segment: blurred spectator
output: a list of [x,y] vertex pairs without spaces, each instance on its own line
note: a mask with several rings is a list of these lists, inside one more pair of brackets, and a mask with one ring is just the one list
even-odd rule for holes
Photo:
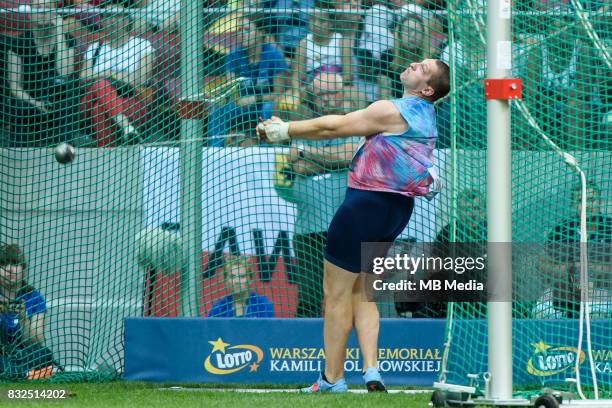
[[135,254],[138,265],[144,269],[149,269],[161,273],[171,274],[183,270],[185,266],[184,249],[180,233],[163,227],[153,229],[147,228],[138,233],[135,239]]
[[402,0],[387,1],[386,0],[375,1],[371,8],[365,10],[364,19],[363,30],[359,39],[358,48],[361,52],[361,57],[365,59],[370,58],[375,61],[380,61],[388,64],[392,57],[392,50],[394,46],[393,30],[392,27],[394,25],[397,11],[402,4]]
[[395,45],[392,51],[392,60],[387,71],[383,71],[380,80],[380,92],[382,98],[392,99],[401,98],[403,95],[403,86],[400,79],[400,75],[411,63],[421,61],[426,58],[430,58],[429,53],[429,27],[419,15],[413,14],[405,14],[398,22],[395,28]]
[[[579,313],[581,284],[580,275],[580,216],[582,210],[581,195],[581,187],[579,183],[572,191],[571,205],[574,212],[573,216],[557,224],[547,237],[548,251],[539,266],[542,273],[548,281],[551,288],[546,291],[533,310],[537,317],[560,318],[577,318]],[[590,285],[588,289],[591,293],[594,302],[596,297],[598,303],[592,303],[591,308],[600,308],[599,313],[607,313],[607,317],[612,316],[612,293],[610,289],[610,282],[612,275],[609,249],[612,242],[612,218],[602,213],[602,197],[598,186],[590,181],[587,185],[587,218],[588,261]]]
[[[598,56],[598,52],[594,50],[595,58],[593,58],[594,72],[593,84],[597,93],[596,98],[597,114],[594,118],[593,122],[594,132],[592,139],[592,144],[588,147],[599,150],[612,150],[612,141],[610,137],[612,133],[612,78],[610,75],[610,71],[604,59]],[[612,50],[612,38],[603,41],[603,46],[608,50]]]
[[399,0],[391,1],[375,1],[373,5],[364,11],[363,27],[355,48],[354,52],[358,66],[355,86],[367,104],[371,103],[381,98],[380,88],[379,84],[381,75],[389,71],[389,64],[393,57],[394,36],[393,29],[399,8],[403,2]]
[[151,30],[171,32],[177,32],[179,27],[181,0],[143,0],[138,4],[138,8],[134,16],[134,20],[135,24],[134,31],[141,35]]
[[224,145],[224,138],[232,132],[242,133],[256,124],[259,117],[266,119],[271,116],[273,106],[282,91],[283,83],[283,74],[288,70],[288,66],[281,52],[273,45],[264,41],[265,33],[250,20],[243,19],[242,46],[232,52],[226,57],[225,70],[229,77],[246,77],[240,88],[240,96],[236,102],[229,103],[219,108],[213,108],[210,113],[208,135],[216,138],[208,145],[219,146]]
[[308,11],[295,12],[295,9],[307,10],[315,8],[315,0],[272,0],[269,6],[275,9],[278,13],[273,15],[270,20],[270,27],[277,39],[278,43],[282,45],[285,53],[290,56],[294,55],[296,48],[300,42],[308,34]]
[[99,7],[106,3],[105,2],[104,0],[60,0],[62,1],[58,2],[58,7]]
[[59,0],[58,3],[59,12],[63,13],[64,30],[74,39],[77,52],[77,63],[80,62],[80,54],[90,43],[99,41],[102,36],[100,28],[103,18],[96,10],[104,3],[102,0]]
[[[336,9],[342,13],[332,12],[328,15],[333,21],[332,29],[342,35],[340,52],[341,52],[342,75],[346,86],[352,86],[355,80],[355,74],[358,70],[358,61],[355,56],[354,50],[357,46],[357,40],[359,36],[363,17],[362,0],[346,0],[346,1],[334,4]],[[346,91],[353,91],[350,88]]]
[[418,5],[423,8],[425,8],[428,10],[446,10],[447,6],[447,1],[445,0],[414,0],[414,3]]
[[3,9],[3,11],[0,15],[0,35],[14,36],[17,36],[25,30],[29,28],[29,17],[32,8],[29,3],[24,5],[20,0],[0,0],[0,5]]
[[223,272],[224,274],[224,285],[230,289],[231,293],[215,303],[213,305],[207,317],[248,317],[257,318],[274,317],[274,307],[271,301],[266,297],[258,294],[251,289],[255,280],[253,266],[251,262],[248,258],[241,256],[228,256],[225,261]]
[[[528,70],[525,87],[528,96],[527,100],[533,100],[544,129],[562,148],[570,149],[587,147],[586,121],[588,112],[595,107],[590,105],[592,98],[588,97],[591,80],[589,74],[592,65],[589,61],[592,57],[592,51],[579,40],[581,36],[571,17],[554,15],[547,18],[545,40],[537,47],[533,47],[527,58]],[[559,13],[565,10],[559,7]]]
[[345,30],[346,38],[340,33],[334,31],[332,24],[331,11],[326,9],[317,9],[310,15],[309,26],[309,34],[301,41],[294,59],[291,95],[297,100],[300,96],[300,90],[303,85],[311,82],[315,75],[319,72],[334,72],[342,74],[345,82],[349,83],[353,80],[352,71],[351,53],[357,30]]
[[332,20],[332,30],[341,34],[345,39],[350,38],[351,40],[349,47],[357,46],[356,41],[360,34],[360,26],[363,20],[364,12],[362,2],[362,0],[347,0],[340,2],[335,2],[331,4],[332,10],[329,15]]
[[[481,108],[486,105],[483,80],[486,76],[486,47],[482,41],[486,35],[484,31],[479,32],[474,25],[464,23],[455,25],[455,41],[449,44],[443,49],[440,59],[453,67],[457,84],[455,91],[460,97],[456,99],[456,108],[455,123],[457,131],[456,138],[457,146],[464,148],[483,149],[486,145],[486,126],[481,125],[486,122],[486,109]],[[438,148],[451,146],[451,107],[450,100],[448,99],[438,106],[438,126],[439,138],[437,144]],[[451,55],[454,55],[454,62],[450,61]]]
[[[297,317],[321,317],[323,270],[323,250],[325,246],[327,229],[333,216],[343,200],[347,182],[347,170],[360,138],[350,138],[320,141],[301,141],[301,144],[294,144],[287,155],[285,168],[282,172],[290,182],[290,191],[282,195],[297,205],[297,210],[294,228],[293,246],[297,262],[297,274],[296,279],[299,285],[298,294],[299,302],[297,312]],[[331,114],[343,114],[354,110],[354,105],[347,100],[341,74],[324,72],[316,75],[302,95],[299,111],[291,113],[289,120],[303,120]]]
[[[612,16],[610,12],[612,11],[612,3],[608,0],[592,0],[591,3],[591,8],[594,9],[596,8],[596,12],[590,16],[593,25],[600,38],[603,39],[610,40],[611,38],[610,27],[612,23]],[[608,50],[609,48],[609,42],[608,44]]]
[[84,67],[81,72],[81,79],[90,84],[82,101],[84,115],[90,119],[93,134],[99,147],[117,144],[140,142],[140,133],[145,125],[147,108],[146,87],[151,74],[154,60],[154,50],[152,44],[147,40],[130,35],[131,19],[120,6],[115,6],[107,13],[103,24],[106,40],[91,44],[87,49],[85,56]]
[[[486,249],[482,246],[487,240],[487,225],[486,218],[485,197],[479,190],[470,188],[460,192],[457,198],[458,217],[456,222],[451,221],[442,228],[438,233],[431,248],[432,256],[444,258],[450,256],[454,258],[461,257],[475,259],[479,257],[486,257]],[[413,318],[421,318],[446,317],[447,302],[414,303],[410,302],[396,302],[396,310],[400,315],[410,311]],[[423,278],[430,279],[448,279],[449,273],[443,270],[441,271],[434,271],[431,275]],[[486,275],[484,271],[478,271],[484,275],[476,276],[469,276],[469,278],[477,278],[481,283]]]
[[598,130],[596,139],[593,148],[604,150],[612,150],[612,142],[609,137],[612,133],[612,79],[608,78],[600,84],[600,100],[601,112],[597,122]]
[[[565,319],[570,318],[577,319],[579,314],[580,292],[576,287],[574,292],[563,294],[551,288],[546,288],[531,311],[531,318],[540,319]],[[591,319],[608,319],[612,317],[612,291],[603,289],[589,289],[589,314]],[[572,273],[579,274],[579,270],[573,269]],[[559,296],[563,297],[565,301],[559,301]]]
[[[588,240],[591,242],[612,242],[612,219],[602,213],[602,199],[601,192],[598,186],[592,182],[587,182],[587,231],[589,235]],[[580,238],[579,231],[579,226],[580,214],[582,210],[581,195],[581,184],[575,186],[572,192],[572,205],[574,213],[573,217],[566,219],[555,227],[548,237],[548,242],[579,242]]]
[[434,242],[441,243],[457,242],[464,243],[485,242],[487,239],[487,230],[485,196],[479,190],[473,189],[465,189],[458,194],[458,218],[456,223],[454,237],[452,233],[453,226],[452,222],[444,226],[438,233]]
[[[442,51],[440,59],[447,63],[450,63],[451,53],[451,46],[455,59],[455,68],[461,70],[462,76],[484,78],[486,75],[486,48],[477,32],[470,31],[470,27],[466,25],[462,25],[456,24],[456,40],[453,45],[449,43]],[[479,34],[485,35],[484,32]]]
[[43,379],[51,377],[54,363],[52,352],[44,346],[45,338],[45,324],[46,306],[44,298],[40,292],[27,283],[26,278],[27,261],[20,247],[15,244],[1,244],[0,249],[0,378],[14,381],[21,379]]
[[101,4],[106,7],[113,6],[118,6],[122,8],[129,8],[142,7],[144,2],[147,0],[103,0]]
[[[157,228],[145,228],[136,235],[134,245],[135,258],[145,277],[145,286],[143,304],[143,316],[170,316],[175,315],[179,312],[178,299],[175,295],[179,285],[177,280],[185,269],[187,261],[185,257],[182,239],[178,231],[178,224],[163,224]],[[176,285],[170,284],[176,281]]]
[[49,12],[35,12],[39,9],[33,8],[30,19],[30,28],[16,38],[6,37],[2,39],[4,56],[5,84],[3,118],[5,124],[15,136],[13,143],[23,146],[42,146],[65,141],[75,143],[79,136],[79,97],[80,93],[79,82],[74,79],[74,51],[63,28],[62,20],[57,14]]
[[404,16],[407,14],[415,14],[422,18],[424,23],[429,27],[429,37],[425,39],[429,42],[431,50],[427,55],[428,58],[437,58],[441,49],[443,44],[447,41],[444,33],[444,29],[442,21],[438,15],[432,11],[435,10],[445,10],[446,6],[445,3],[441,9],[437,2],[430,0],[416,0],[402,6],[400,11],[399,16]]

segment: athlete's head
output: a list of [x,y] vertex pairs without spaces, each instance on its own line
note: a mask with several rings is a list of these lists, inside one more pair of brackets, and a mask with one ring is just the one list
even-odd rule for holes
[[418,96],[427,100],[433,102],[447,95],[450,90],[450,70],[447,64],[440,60],[434,59],[426,59],[417,63],[412,63],[399,75],[406,94]]

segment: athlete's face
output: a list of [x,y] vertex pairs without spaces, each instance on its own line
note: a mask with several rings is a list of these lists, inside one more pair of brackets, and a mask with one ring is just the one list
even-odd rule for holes
[[429,97],[434,94],[434,89],[429,84],[430,79],[439,72],[435,59],[426,59],[417,63],[411,63],[407,69],[400,74],[400,79],[405,89],[410,93],[415,95]]

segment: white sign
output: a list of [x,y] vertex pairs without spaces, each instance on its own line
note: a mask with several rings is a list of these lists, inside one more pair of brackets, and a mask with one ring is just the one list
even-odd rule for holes
[[501,0],[499,4],[500,10],[499,8],[500,18],[505,19],[510,19],[511,7],[511,1],[509,0]]
[[512,45],[510,41],[497,41],[497,69],[502,70],[510,70],[512,67]]
[[[203,149],[202,212],[202,244],[204,250],[212,251],[224,228],[231,228],[235,230],[240,252],[254,254],[253,230],[262,230],[266,248],[271,252],[280,231],[286,231],[292,239],[296,206],[284,200],[277,195],[273,185],[275,153],[286,150],[281,148],[207,148]],[[160,147],[143,149],[141,155],[144,171],[144,203],[147,227],[157,227],[166,222],[180,223],[180,195],[179,148]],[[432,241],[440,226],[436,227],[436,206],[439,199],[439,195],[431,201],[417,197],[413,215],[407,228],[401,235],[402,239],[410,237],[420,242]]]

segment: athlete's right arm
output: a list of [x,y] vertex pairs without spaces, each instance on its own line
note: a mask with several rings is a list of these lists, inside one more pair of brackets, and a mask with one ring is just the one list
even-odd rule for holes
[[352,137],[357,136],[368,136],[384,132],[391,131],[398,126],[405,126],[405,122],[391,101],[380,100],[363,109],[343,115],[330,115],[308,120],[285,123],[275,117],[266,121],[258,126],[257,131],[259,137],[274,142],[292,139],[317,140]]

